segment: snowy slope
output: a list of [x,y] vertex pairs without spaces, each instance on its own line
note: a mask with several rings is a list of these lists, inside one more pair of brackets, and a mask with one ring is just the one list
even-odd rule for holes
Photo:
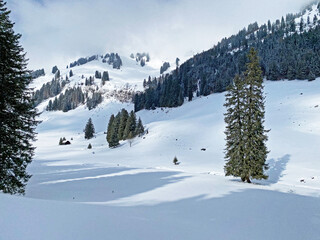
[[[142,111],[138,113],[150,133],[141,138],[136,138],[131,148],[127,142],[122,142],[120,148],[108,149],[104,134],[109,116],[124,107],[130,111],[134,106],[129,103],[120,103],[111,99],[90,111],[83,106],[67,113],[57,112],[44,112],[41,116],[42,122],[38,128],[39,132],[35,160],[28,169],[33,175],[27,187],[25,197],[15,197],[0,195],[1,212],[0,219],[1,239],[178,239],[258,239],[287,239],[319,239],[320,231],[320,162],[318,157],[320,141],[320,78],[313,82],[301,81],[265,82],[266,104],[266,127],[270,129],[268,145],[270,152],[268,159],[270,166],[268,181],[257,181],[253,184],[245,184],[236,179],[224,177],[224,132],[223,112],[224,94],[215,94],[186,103],[181,107],[174,109],[158,109],[154,111]],[[95,138],[89,141],[84,139],[83,129],[88,117],[92,117],[97,133]],[[73,138],[71,146],[58,146],[59,137]],[[171,162],[176,155],[181,164],[176,166]],[[93,149],[87,150],[88,143],[93,144]]]

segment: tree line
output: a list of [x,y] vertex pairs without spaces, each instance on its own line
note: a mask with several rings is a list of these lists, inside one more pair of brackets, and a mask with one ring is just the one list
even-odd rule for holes
[[[176,107],[182,105],[186,97],[190,102],[194,96],[206,96],[210,94],[225,91],[232,81],[236,74],[240,74],[245,71],[248,60],[247,56],[251,47],[254,47],[258,52],[263,76],[270,80],[290,79],[313,80],[317,77],[320,77],[320,40],[320,21],[316,15],[311,17],[309,21],[304,22],[302,16],[306,11],[294,15],[290,14],[271,24],[270,20],[269,22],[260,26],[256,23],[251,24],[231,37],[225,38],[211,49],[196,55],[178,67],[169,74],[156,78],[156,84],[148,88],[143,92],[136,93],[133,100],[135,105],[135,112],[144,109],[151,109],[155,107]],[[302,19],[299,24],[296,24],[295,19]]]

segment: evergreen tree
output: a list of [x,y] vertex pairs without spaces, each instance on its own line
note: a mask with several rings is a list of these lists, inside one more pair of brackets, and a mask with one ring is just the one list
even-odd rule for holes
[[64,139],[60,138],[59,143],[59,145],[63,145],[63,140]]
[[131,111],[128,119],[126,125],[124,132],[123,138],[124,140],[127,139],[130,133],[130,132],[135,133],[136,123],[136,116],[134,112],[132,111]]
[[94,137],[94,135],[95,131],[93,123],[92,124],[92,120],[90,117],[85,127],[85,131],[84,129],[85,135],[85,139],[90,139]]
[[69,77],[72,77],[73,75],[73,71],[71,69],[69,72]]
[[244,131],[245,151],[244,152],[244,165],[240,176],[243,181],[251,182],[251,179],[266,179],[269,177],[263,172],[268,169],[266,161],[268,151],[265,143],[267,140],[266,131],[263,125],[265,112],[264,107],[263,84],[262,70],[259,64],[259,59],[256,51],[252,47],[248,55],[249,63],[247,63],[247,69],[245,73],[245,82],[246,86],[245,90],[244,121],[245,126]]
[[225,116],[225,120],[227,127],[225,132],[227,141],[226,150],[226,158],[227,162],[225,166],[226,175],[232,175],[237,177],[241,177],[241,180],[250,183],[252,179],[268,179],[264,172],[268,167],[266,163],[267,152],[266,143],[267,139],[266,132],[263,125],[264,121],[264,108],[263,85],[262,71],[258,59],[257,53],[252,47],[248,55],[249,63],[247,63],[247,69],[244,78],[244,82],[238,75],[226,96],[226,102],[227,112]]
[[109,147],[112,148],[117,147],[119,144],[118,132],[120,123],[120,114],[118,113],[116,117],[115,117],[111,127],[111,132],[110,141],[107,143],[109,143]]
[[91,143],[89,143],[87,148],[90,149],[92,149],[92,147]]
[[176,156],[175,156],[173,160],[174,165],[178,165],[178,160]]
[[111,140],[111,135],[113,122],[115,118],[113,114],[112,114],[109,120],[108,126],[107,129],[107,137],[106,137],[108,144]]
[[52,69],[52,73],[54,74],[58,71],[58,67],[56,66],[55,65]]
[[140,135],[144,133],[144,129],[141,119],[139,118],[136,128],[135,136],[142,136]]
[[129,119],[129,115],[127,111],[128,110],[123,109],[121,111],[120,118],[120,122],[118,132],[118,139],[120,140],[124,140],[124,131],[127,123],[128,117]]
[[245,109],[244,108],[244,80],[237,74],[232,85],[230,85],[228,91],[226,95],[226,102],[224,105],[227,109],[227,113],[225,114],[226,132],[225,130],[226,138],[226,153],[225,157],[227,161],[225,167],[225,171],[227,177],[231,175],[236,176],[241,176],[243,164],[244,164],[244,138],[243,133],[244,125],[244,121],[243,117]]
[[0,93],[0,192],[15,194],[24,194],[26,184],[31,176],[26,171],[28,164],[31,163],[34,152],[34,148],[31,143],[35,138],[35,128],[37,124],[35,120],[36,112],[33,108],[33,102],[31,96],[31,90],[27,87],[31,82],[30,72],[26,70],[26,61],[23,49],[19,44],[20,35],[13,32],[13,24],[9,18],[10,11],[6,7],[6,3],[2,0],[0,0]]

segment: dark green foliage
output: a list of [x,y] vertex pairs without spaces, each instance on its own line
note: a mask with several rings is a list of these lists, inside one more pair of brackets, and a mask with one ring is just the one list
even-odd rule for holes
[[97,79],[101,79],[102,77],[102,76],[101,72],[97,71],[95,73],[95,78]]
[[226,96],[226,102],[227,112],[225,115],[225,121],[227,125],[225,133],[227,142],[226,147],[226,158],[227,162],[225,166],[225,171],[227,176],[234,175],[232,176],[241,177],[242,181],[246,181],[250,183],[252,179],[267,179],[268,177],[263,172],[268,169],[266,161],[268,151],[266,147],[267,135],[263,125],[265,112],[264,107],[263,84],[262,72],[257,53],[252,47],[248,55],[247,69],[244,75],[244,80],[237,75]]
[[59,80],[60,78],[60,70],[57,70],[55,74],[55,80]]
[[144,67],[145,65],[146,64],[144,59],[141,59],[140,63],[141,67]]
[[58,67],[56,66],[55,65],[52,69],[52,73],[54,74],[58,71]]
[[90,149],[92,149],[92,147],[91,143],[89,143],[87,148]]
[[[199,91],[199,96],[206,96],[210,94],[225,91],[236,75],[245,71],[247,60],[247,54],[249,53],[250,47],[254,47],[259,53],[260,64],[262,69],[263,76],[269,80],[292,79],[312,79],[320,76],[320,28],[319,23],[307,32],[305,23],[301,24],[302,29],[301,33],[298,25],[296,30],[295,18],[301,18],[301,14],[288,14],[285,19],[278,20],[274,23],[269,22],[259,27],[256,23],[249,25],[247,29],[240,30],[236,35],[224,39],[211,49],[196,55],[182,64],[175,70],[165,76],[161,76],[156,79],[157,87],[146,88],[145,92],[136,94],[133,100],[135,104],[135,112],[144,109],[151,109],[153,105],[156,107],[176,107],[182,105],[184,97],[190,99],[191,94],[190,91]],[[187,83],[191,80],[191,84]]]
[[183,88],[181,84],[177,78],[175,78],[171,75],[167,74],[166,76],[160,77],[158,84],[152,84],[152,86],[147,84],[149,86],[144,93],[137,93],[134,97],[135,110],[136,112],[142,109],[154,109],[157,107],[174,107],[181,106],[184,101],[184,97]]
[[44,69],[40,69],[38,70],[32,71],[30,75],[32,79],[35,79],[42,76],[45,76],[45,72]]
[[122,109],[120,115],[120,120],[118,132],[118,138],[119,140],[123,140],[125,139],[124,134],[124,133],[129,116],[128,112],[124,109]]
[[168,62],[164,62],[162,66],[160,68],[160,74],[162,74],[170,68],[170,63]]
[[92,120],[90,117],[85,127],[84,131],[85,135],[85,139],[90,139],[94,137],[94,135],[95,131],[94,126],[92,122]]
[[108,71],[104,71],[102,75],[102,83],[104,86],[105,82],[105,81],[109,81],[110,79],[109,80],[109,75]]
[[178,160],[176,156],[175,156],[173,160],[174,165],[178,165]]
[[180,64],[178,63],[180,63],[180,59],[177,57],[175,62],[176,64],[177,69],[178,68]]
[[59,94],[63,89],[66,84],[66,81],[62,80],[62,81],[60,80],[52,79],[52,81],[42,85],[41,89],[36,91],[33,95],[33,98],[35,106],[36,106],[46,99],[53,97]]
[[68,89],[63,93],[58,96],[60,97],[55,97],[53,103],[50,99],[48,106],[47,107],[47,111],[54,111],[61,110],[65,112],[69,112],[68,111],[76,108],[81,104],[83,104],[86,98],[86,96],[82,91],[80,87],[75,87]]
[[225,129],[226,139],[226,153],[225,157],[227,161],[225,168],[226,175],[241,176],[242,171],[243,171],[242,167],[244,163],[244,138],[243,134],[244,122],[244,118],[243,113],[245,109],[244,106],[244,80],[238,75],[234,78],[234,82],[230,85],[226,94],[226,103],[223,105],[227,108],[227,112],[225,115],[226,131]]
[[26,185],[31,176],[26,171],[27,166],[31,163],[34,152],[34,148],[31,142],[35,140],[35,128],[38,122],[35,121],[36,111],[33,107],[33,102],[31,96],[31,90],[27,87],[31,82],[30,72],[25,69],[27,64],[23,50],[19,44],[20,34],[15,34],[13,30],[13,23],[9,20],[10,11],[7,10],[5,1],[0,0],[0,93],[0,192],[14,194],[24,194]]
[[85,82],[85,86],[92,86],[94,83],[94,79],[91,75],[88,80],[86,77]]
[[59,145],[63,145],[63,140],[64,139],[60,138],[59,143]]
[[94,108],[100,104],[103,100],[101,93],[97,92],[94,91],[91,97],[89,98],[87,98],[87,106],[89,110],[90,110]]
[[111,54],[106,54],[104,58],[106,59],[108,58],[107,62],[108,64],[113,66],[114,69],[120,69],[120,68],[122,65],[122,61],[119,55],[117,54],[119,53],[109,53]]
[[130,133],[132,133],[132,135],[134,135],[136,128],[137,123],[136,120],[136,116],[134,112],[132,111],[131,111],[127,120],[125,130],[124,128],[123,138],[124,140],[128,138]]
[[[116,116],[112,115],[111,115],[108,126],[107,133],[107,141],[109,144],[110,149],[119,145],[119,141],[122,140],[132,139],[137,136],[141,136],[144,132],[144,128],[141,120],[140,117],[138,121],[137,122],[135,112],[131,110],[130,114],[124,109],[122,109]],[[131,145],[131,141],[130,141],[130,147]]]
[[144,132],[145,131],[142,123],[142,120],[139,118],[136,128],[135,133],[135,135],[140,137]]
[[108,144],[109,142],[109,147],[112,148],[117,147],[119,144],[119,140],[118,136],[120,121],[120,113],[118,113],[114,119],[111,126],[110,136],[108,137],[107,135],[107,139],[109,139]]
[[115,116],[112,114],[110,117],[107,129],[107,137],[106,137],[108,144],[111,140],[111,137],[112,127]]

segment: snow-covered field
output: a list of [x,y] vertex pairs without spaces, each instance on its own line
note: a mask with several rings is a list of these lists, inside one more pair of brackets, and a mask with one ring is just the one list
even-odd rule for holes
[[[33,175],[27,187],[25,198],[0,194],[0,240],[75,239],[79,240],[126,239],[245,239],[320,239],[320,161],[319,157],[320,135],[320,78],[312,82],[300,81],[265,82],[266,106],[266,128],[270,129],[268,145],[270,152],[268,156],[269,168],[267,181],[257,181],[253,184],[244,184],[237,179],[224,177],[224,129],[223,112],[224,94],[215,94],[185,103],[182,107],[174,109],[157,109],[153,111],[142,111],[138,113],[149,132],[142,138],[136,138],[130,148],[129,142],[121,142],[120,148],[108,149],[105,132],[110,115],[117,113],[122,107],[132,111],[134,105],[127,103],[120,103],[114,100],[106,100],[94,110],[88,111],[84,106],[68,112],[44,112],[41,116],[42,122],[38,128],[39,132],[35,159],[28,169]],[[84,140],[83,128],[91,116],[97,133],[94,139]],[[60,137],[65,137],[73,143],[68,146],[58,146]],[[172,161],[176,155],[181,164],[175,166]],[[94,148],[87,149],[89,142]]]

